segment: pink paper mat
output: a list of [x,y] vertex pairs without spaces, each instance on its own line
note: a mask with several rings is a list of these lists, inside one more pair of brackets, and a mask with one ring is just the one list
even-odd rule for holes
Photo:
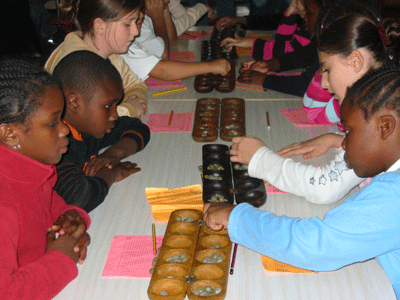
[[278,189],[278,188],[275,187],[269,184],[268,183],[267,191],[266,189],[267,194],[288,194],[288,193]]
[[[152,236],[119,235],[121,236],[114,236],[107,258],[105,266],[101,277],[129,277],[142,278],[151,277],[149,270],[153,267],[152,262],[155,257],[153,253],[153,240]],[[163,236],[156,236],[157,249],[162,245]]]
[[202,34],[202,31],[186,31],[188,32],[184,33],[178,37],[178,39],[191,40],[198,40],[202,38],[207,36],[213,32],[211,31],[206,31],[205,34]]
[[327,126],[327,124],[316,124],[311,122],[308,118],[306,113],[303,108],[300,108],[296,109],[281,109],[280,112],[289,120],[295,125],[300,127],[311,126]]
[[177,80],[169,81],[162,80],[150,77],[144,81],[149,90],[164,89],[170,89],[183,87],[185,86],[181,80]]
[[193,116],[193,113],[174,113],[169,126],[168,124],[170,116],[170,113],[152,113],[154,114],[149,114],[147,122],[151,132],[191,132]]

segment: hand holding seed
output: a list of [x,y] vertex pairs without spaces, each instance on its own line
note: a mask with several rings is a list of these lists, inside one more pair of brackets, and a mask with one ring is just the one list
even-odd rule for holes
[[229,217],[231,212],[235,206],[230,204],[224,203],[205,203],[203,207],[203,219],[208,227],[213,230],[218,231],[228,227]]

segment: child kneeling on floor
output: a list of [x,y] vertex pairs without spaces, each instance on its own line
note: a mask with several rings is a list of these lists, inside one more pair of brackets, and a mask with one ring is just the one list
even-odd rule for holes
[[[279,217],[270,212],[257,209],[246,203],[235,206],[228,204],[204,204],[204,220],[211,229],[219,230],[227,226],[229,235],[232,241],[276,260],[302,268],[317,271],[333,271],[350,264],[376,258],[389,278],[398,298],[400,294],[400,120],[400,68],[391,67],[378,69],[368,73],[360,79],[348,90],[341,107],[341,120],[346,134],[342,144],[344,150],[347,167],[352,168],[359,177],[374,177],[371,182],[358,193],[351,196],[341,205],[328,212],[322,220],[317,217],[307,219],[283,217]],[[233,140],[231,160],[241,162],[250,153],[243,153],[237,145],[238,138]]]
[[[139,118],[125,117],[118,118],[117,107],[124,97],[122,81],[118,72],[112,64],[107,60],[90,51],[75,51],[62,59],[54,70],[54,76],[60,81],[66,102],[66,109],[64,120],[72,132],[68,136],[70,143],[70,148],[57,166],[58,180],[55,188],[68,204],[74,204],[89,212],[103,202],[111,185],[116,182],[120,181],[132,174],[140,171],[136,164],[128,161],[121,162],[121,160],[143,149],[150,140],[150,132],[148,126],[142,123]],[[110,147],[100,155],[100,149]]]

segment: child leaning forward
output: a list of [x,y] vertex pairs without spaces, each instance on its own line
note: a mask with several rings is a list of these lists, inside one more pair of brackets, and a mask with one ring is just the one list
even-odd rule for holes
[[[270,212],[259,210],[245,203],[236,206],[225,204],[204,204],[204,219],[209,227],[216,230],[226,227],[232,241],[277,260],[302,268],[317,271],[332,271],[353,263],[376,258],[389,278],[398,298],[400,294],[400,129],[400,68],[382,68],[370,72],[355,83],[348,91],[341,107],[341,119],[346,135],[341,146],[345,149],[345,160],[348,168],[352,168],[359,177],[376,177],[358,193],[351,196],[343,204],[328,212],[322,220],[317,217],[307,219],[283,217],[279,217]],[[236,138],[232,147],[232,161],[241,161],[250,153],[244,153],[236,144],[241,138]]]
[[[57,166],[58,180],[55,189],[64,199],[67,203],[76,205],[89,212],[95,208],[103,202],[112,184],[121,180],[140,170],[135,163],[121,160],[143,149],[150,140],[150,132],[148,126],[142,123],[139,118],[123,117],[118,118],[117,108],[124,95],[121,77],[115,67],[107,60],[90,51],[75,51],[62,59],[54,70],[54,76],[60,81],[66,102],[66,111],[63,119],[69,127],[71,132],[68,136],[70,143],[69,150]],[[99,155],[100,149],[109,148]]]

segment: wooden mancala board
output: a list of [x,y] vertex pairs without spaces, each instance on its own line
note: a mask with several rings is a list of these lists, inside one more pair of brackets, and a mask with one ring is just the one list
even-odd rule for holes
[[202,41],[201,48],[201,61],[211,61],[222,58],[227,59],[231,64],[231,68],[227,75],[216,75],[212,73],[201,74],[196,76],[194,82],[194,87],[197,92],[202,93],[210,93],[214,88],[221,93],[225,93],[232,92],[235,88],[236,80],[235,65],[236,67],[237,52],[235,47],[229,50],[220,46],[222,40],[228,37],[235,38],[235,28],[231,27],[221,30],[219,30],[215,27],[211,35],[210,40]]
[[220,144],[206,144],[202,146],[203,192],[203,200],[205,203],[212,202],[223,202],[233,204],[239,204],[245,202],[250,204],[256,207],[260,207],[266,203],[266,191],[264,182],[261,179],[250,177],[247,169],[247,165],[236,162],[230,162],[229,146]]
[[217,300],[225,299],[227,289],[232,243],[229,238],[226,230],[216,231],[212,231],[206,226],[202,220],[203,215],[201,211],[192,209],[175,210],[170,217],[164,237],[162,245],[159,250],[157,261],[153,271],[151,280],[148,289],[148,295],[150,300],[183,300],[187,295],[190,300],[204,300],[208,299]]
[[216,141],[219,135],[222,140],[227,141],[232,141],[232,138],[236,136],[246,136],[245,119],[245,100],[240,98],[225,98],[221,99],[215,98],[202,98],[197,100],[192,133],[193,140],[200,142],[211,142]]

